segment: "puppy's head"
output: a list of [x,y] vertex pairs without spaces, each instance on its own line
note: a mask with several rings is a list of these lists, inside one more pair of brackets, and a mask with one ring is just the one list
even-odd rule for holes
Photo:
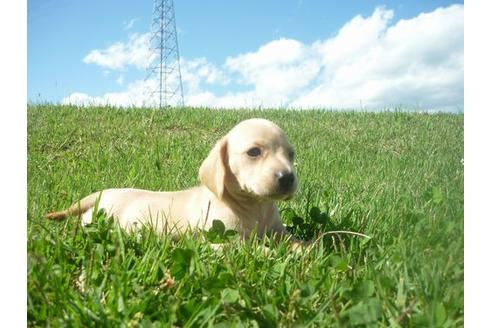
[[297,188],[297,179],[293,164],[294,156],[294,150],[283,131],[275,124],[265,119],[248,119],[235,126],[226,136],[219,140],[201,166],[199,174],[201,182],[211,190],[220,199],[226,191],[235,196],[248,197],[259,200],[274,200],[291,199]]

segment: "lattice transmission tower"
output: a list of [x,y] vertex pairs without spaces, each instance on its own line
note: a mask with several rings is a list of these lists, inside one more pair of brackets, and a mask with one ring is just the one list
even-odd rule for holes
[[148,68],[148,74],[146,80],[152,80],[150,93],[152,98],[158,100],[159,108],[174,106],[184,106],[184,100],[180,64],[180,60],[174,8],[173,0],[154,0],[154,6],[151,30],[151,37],[150,41],[152,54],[153,58]]

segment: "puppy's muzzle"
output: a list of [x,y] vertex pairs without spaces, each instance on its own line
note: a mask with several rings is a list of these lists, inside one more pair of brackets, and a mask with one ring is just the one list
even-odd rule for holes
[[295,176],[293,172],[285,171],[284,172],[280,172],[277,174],[278,188],[278,192],[281,194],[288,194],[292,193],[295,185]]

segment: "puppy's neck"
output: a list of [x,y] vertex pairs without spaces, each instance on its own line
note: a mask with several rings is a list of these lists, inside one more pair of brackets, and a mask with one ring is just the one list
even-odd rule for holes
[[222,201],[228,204],[232,208],[238,209],[242,212],[246,212],[256,211],[260,208],[268,208],[274,205],[276,203],[271,200],[261,199],[253,197],[247,194],[232,193],[226,189],[225,189],[223,194]]

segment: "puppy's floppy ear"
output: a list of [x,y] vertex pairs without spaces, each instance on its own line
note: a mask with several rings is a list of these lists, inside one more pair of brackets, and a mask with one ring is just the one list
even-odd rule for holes
[[224,137],[220,140],[219,140],[203,162],[199,170],[199,176],[201,183],[209,189],[216,195],[218,199],[222,198],[224,191],[224,185],[226,172],[227,150],[227,144],[226,137]]

